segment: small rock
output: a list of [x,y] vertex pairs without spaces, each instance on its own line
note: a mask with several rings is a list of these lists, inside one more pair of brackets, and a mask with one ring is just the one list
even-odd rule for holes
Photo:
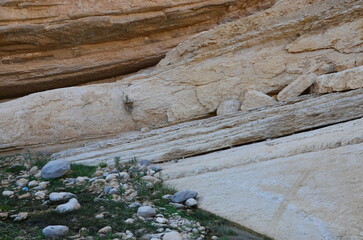
[[28,187],[34,187],[38,185],[40,183],[38,181],[34,180],[32,182],[31,180],[28,184]]
[[37,187],[32,188],[35,190],[42,190],[46,189],[49,184],[49,182],[40,182]]
[[137,216],[145,218],[151,218],[155,216],[156,214],[156,210],[153,208],[149,206],[142,206],[140,207],[139,207],[137,212]]
[[28,215],[28,213],[26,212],[20,212],[20,213],[10,216],[15,219],[12,221],[17,222],[27,219]]
[[0,219],[2,220],[6,220],[8,218],[9,214],[6,212],[0,212]]
[[6,190],[2,192],[2,196],[6,197],[10,197],[14,195],[14,191],[13,191]]
[[73,198],[74,198],[77,196],[72,193],[66,192],[54,192],[49,195],[49,199],[52,201],[58,201],[67,200]]
[[34,194],[34,195],[36,199],[41,200],[45,198],[46,197],[46,193],[42,191],[39,191]]
[[107,226],[103,228],[102,228],[97,232],[100,234],[106,234],[110,232],[112,232],[112,227],[111,226]]
[[237,113],[239,109],[241,105],[241,104],[239,100],[227,100],[223,102],[219,105],[219,106],[217,110],[217,114],[218,116],[235,113],[236,111]]
[[144,176],[143,175],[142,180],[156,184],[161,183],[161,180],[155,177],[151,176]]
[[22,178],[18,180],[17,179],[16,184],[17,186],[22,187],[26,186],[28,182],[28,180],[24,178]]
[[59,225],[50,225],[52,226],[48,226],[42,230],[43,235],[48,238],[58,238],[64,236],[68,234],[69,228],[67,226]]
[[55,210],[59,213],[65,213],[74,211],[79,209],[81,206],[77,200],[78,199],[72,198],[67,203],[59,205]]
[[70,164],[68,161],[60,160],[49,161],[42,169],[41,172],[42,177],[47,179],[52,178],[57,178],[62,176],[70,170]]
[[33,166],[29,171],[29,174],[34,176],[35,175],[38,173],[38,167],[37,166]]
[[78,185],[81,185],[86,183],[89,179],[88,177],[80,177],[82,176],[78,177],[75,179],[75,183]]
[[213,240],[217,240],[219,238],[216,236],[212,236],[211,240],[212,239]]
[[109,191],[109,195],[110,193],[111,195],[116,194],[116,195],[120,193],[119,192],[118,189],[113,188]]
[[197,192],[188,190],[184,190],[176,193],[172,196],[171,201],[175,203],[182,203],[186,201],[187,199],[192,198],[196,198],[198,194]]
[[155,221],[159,223],[163,224],[167,223],[167,219],[162,217],[157,217]]
[[41,171],[39,171],[33,176],[38,179],[41,178]]
[[188,198],[190,199],[186,200],[185,205],[191,208],[192,207],[193,207],[197,206],[198,202],[193,198]]
[[130,218],[129,218],[124,221],[124,222],[128,224],[133,224],[135,220],[136,219]]
[[161,239],[166,240],[183,240],[182,236],[180,235],[181,234],[175,231],[172,231],[167,233],[163,236],[163,238]]
[[29,197],[32,195],[30,193],[26,193],[21,195],[17,198],[20,199],[24,199]]
[[117,174],[115,173],[111,174],[110,174],[106,177],[106,181],[108,182],[114,179],[117,179]]
[[90,191],[93,192],[98,193],[102,192],[103,189],[106,184],[106,180],[104,179],[98,179],[94,181],[93,181],[90,187],[89,188]]

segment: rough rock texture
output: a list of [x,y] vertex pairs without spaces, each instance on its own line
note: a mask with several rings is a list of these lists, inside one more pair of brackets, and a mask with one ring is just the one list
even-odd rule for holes
[[243,146],[231,149],[190,158],[183,159],[176,163],[163,164],[164,172],[163,176],[167,179],[166,183],[178,189],[192,188],[197,191],[201,197],[199,201],[199,207],[226,218],[230,220],[276,239],[289,240],[324,239],[328,240],[343,239],[362,239],[363,216],[361,212],[361,204],[363,197],[363,167],[362,163],[363,155],[363,118],[360,119],[286,137]]
[[55,144],[90,138],[103,137],[111,134],[149,127],[158,127],[203,117],[215,112],[220,103],[235,95],[242,101],[247,90],[252,88],[261,92],[271,94],[276,93],[293,81],[317,62],[323,62],[324,66],[316,71],[322,75],[362,65],[362,37],[363,15],[362,0],[349,0],[345,1],[331,0],[316,1],[302,0],[281,0],[271,8],[237,21],[224,24],[213,29],[199,34],[170,51],[155,69],[150,72],[127,78],[120,82],[98,85],[61,89],[39,93],[0,104],[0,149],[8,149]]
[[165,54],[168,50],[195,33],[207,30],[220,23],[227,22],[271,6],[276,0],[255,0],[251,1],[233,0],[158,0],[154,1],[132,0],[113,1],[63,0],[2,0],[0,6],[0,98],[7,98],[44,90],[75,85],[131,72],[157,63]]
[[320,96],[306,96],[284,104],[279,103],[275,105],[246,112],[240,112],[233,115],[228,115],[189,122],[154,130],[146,133],[134,134],[130,136],[121,136],[114,139],[103,141],[80,148],[72,149],[53,154],[54,158],[86,164],[96,165],[100,162],[114,163],[114,157],[120,157],[120,161],[129,161],[132,157],[157,162],[173,160],[217,150],[283,136],[324,126],[363,117],[363,88],[343,93],[336,93]]
[[250,90],[245,94],[243,102],[240,109],[243,111],[243,110],[247,110],[250,109],[267,105],[271,105],[276,104],[276,100],[274,98],[267,95],[263,93],[254,90]]
[[363,66],[353,68],[337,73],[338,74],[323,75],[317,78],[312,88],[312,92],[317,93],[327,93],[337,91],[343,91],[360,88],[363,88]]
[[44,178],[48,179],[53,178],[57,178],[62,176],[67,173],[70,169],[71,168],[70,163],[71,162],[60,160],[54,160],[56,161],[51,161],[44,165],[41,171],[41,176]]

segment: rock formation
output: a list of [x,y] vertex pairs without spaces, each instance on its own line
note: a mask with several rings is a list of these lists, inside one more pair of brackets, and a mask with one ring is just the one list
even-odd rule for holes
[[111,77],[135,71],[145,67],[154,65],[165,56],[165,52],[197,32],[205,31],[218,24],[233,20],[271,6],[276,0],[255,0],[251,1],[231,0],[169,0],[143,1],[139,0],[125,1],[52,0],[2,0],[0,6],[0,99],[24,95],[30,93],[62,87],[73,86],[78,84]]
[[[302,0],[297,1],[281,0],[269,9],[233,22],[226,23],[209,31],[201,33],[184,42],[168,53],[155,69],[149,72],[132,76],[115,83],[60,89],[34,94],[18,99],[0,104],[0,150],[64,143],[77,140],[101,137],[146,127],[158,127],[213,115],[221,102],[233,98],[243,101],[245,94],[250,88],[272,96],[292,82],[318,62],[324,64],[315,73],[319,76],[334,76],[344,70],[362,66],[362,38],[363,14],[362,1],[347,0],[343,2],[335,0],[314,1]],[[357,68],[353,75],[361,76],[361,68]]]

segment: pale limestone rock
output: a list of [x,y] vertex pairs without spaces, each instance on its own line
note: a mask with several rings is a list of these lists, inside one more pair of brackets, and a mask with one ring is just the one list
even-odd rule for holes
[[[177,163],[168,163],[163,165],[167,184],[180,189],[193,187],[202,197],[198,203],[199,207],[266,235],[280,240],[332,239],[347,238],[360,239],[363,217],[359,210],[363,196],[363,180],[361,159],[363,158],[363,118],[356,120],[290,136],[248,145],[181,160]],[[205,168],[200,173],[194,171],[198,168]]]
[[316,81],[312,88],[312,93],[326,93],[340,91],[344,91],[353,89],[362,88],[363,86],[363,66],[358,67],[349,69],[336,73],[324,75],[317,77]]
[[57,178],[62,176],[67,173],[70,169],[70,167],[71,167],[69,162],[65,161],[59,159],[59,160],[50,161],[44,166],[43,167],[41,171],[42,173],[42,177],[45,178],[49,179],[50,178]]
[[243,110],[247,110],[249,109],[267,105],[272,105],[276,103],[276,101],[274,98],[267,95],[263,93],[259,92],[255,90],[249,90],[245,95],[240,109],[243,111]]
[[14,195],[14,191],[6,190],[5,189],[2,193],[2,196],[6,197],[10,197]]
[[239,100],[226,100],[221,103],[217,109],[217,116],[219,116],[223,115],[236,113],[239,109],[241,105],[241,104]]
[[161,239],[166,240],[183,240],[182,236],[180,235],[181,234],[175,231],[172,231],[167,233],[163,236],[163,238]]
[[298,96],[310,87],[315,81],[317,76],[313,73],[310,74],[301,76],[284,88],[277,96],[278,101],[284,101],[289,100]]
[[50,192],[49,199],[52,201],[59,201],[68,200],[72,198],[74,198],[77,196],[72,193],[68,192],[52,192],[51,194]]
[[[48,145],[60,147],[56,144],[72,142],[75,147],[75,142],[148,127],[153,128],[209,116],[216,111],[219,104],[230,96],[236,96],[241,101],[247,90],[253,88],[265,93],[277,92],[303,74],[318,60],[343,69],[351,67],[353,62],[362,59],[362,31],[359,30],[362,13],[361,2],[352,0],[345,1],[333,0],[312,1],[306,0],[280,0],[272,8],[233,22],[226,23],[190,38],[168,53],[155,69],[126,78],[114,83],[107,83],[94,86],[77,87],[43,92],[0,104],[0,149],[7,150]],[[305,38],[310,39],[315,38],[325,45],[321,48],[297,53],[288,51],[287,46]],[[341,32],[334,38],[334,33],[325,37],[324,33],[331,30]],[[132,107],[124,102],[126,96],[132,102]],[[88,61],[95,61],[87,55]],[[335,46],[335,42],[339,43],[339,47]]]
[[78,199],[72,198],[67,203],[59,205],[56,207],[55,211],[59,213],[66,213],[74,211],[80,209],[81,206],[77,200]]
[[153,208],[149,206],[142,206],[138,208],[137,212],[137,216],[145,218],[151,218],[155,216],[156,214],[156,210]]
[[52,157],[80,163],[97,165],[100,161],[112,164],[115,156],[120,156],[120,161],[125,162],[135,156],[155,162],[163,162],[201,154],[208,152],[272,138],[280,137],[302,131],[363,117],[363,88],[342,93],[333,93],[317,97],[309,95],[300,97],[292,102],[279,103],[275,105],[257,109],[256,111],[240,112],[232,115],[209,118],[175,125],[154,130],[148,133],[141,133],[130,136],[125,136],[103,141],[80,148],[72,149],[53,154]]
[[112,227],[111,226],[107,226],[103,228],[102,228],[97,232],[100,234],[106,234],[110,232],[112,232]]
[[42,230],[43,235],[48,238],[59,238],[64,236],[68,234],[69,230],[70,229],[66,226],[60,225],[50,225],[52,226],[48,226]]

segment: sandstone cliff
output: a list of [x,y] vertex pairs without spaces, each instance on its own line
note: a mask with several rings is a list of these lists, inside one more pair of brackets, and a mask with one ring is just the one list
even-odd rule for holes
[[166,51],[170,49],[193,34],[206,30],[220,23],[233,20],[271,6],[276,1],[272,0],[255,0],[251,1],[231,0],[172,0],[142,1],[138,0],[128,1],[48,0],[35,0],[29,1],[5,0],[0,2],[0,99],[24,95],[33,92],[75,85],[131,72],[156,64],[165,55]]
[[157,127],[207,116],[214,113],[221,102],[227,99],[237,99],[242,101],[247,90],[251,88],[271,95],[275,94],[318,62],[324,64],[316,71],[317,75],[334,76],[335,72],[352,69],[358,83],[362,83],[361,74],[362,57],[363,15],[362,1],[339,1],[335,0],[313,1],[301,0],[297,1],[281,0],[271,8],[240,20],[224,24],[206,32],[201,33],[181,44],[167,55],[153,71],[127,78],[115,83],[69,88],[43,92],[0,104],[0,149],[18,148],[48,144],[53,144],[103,136],[148,127]]

